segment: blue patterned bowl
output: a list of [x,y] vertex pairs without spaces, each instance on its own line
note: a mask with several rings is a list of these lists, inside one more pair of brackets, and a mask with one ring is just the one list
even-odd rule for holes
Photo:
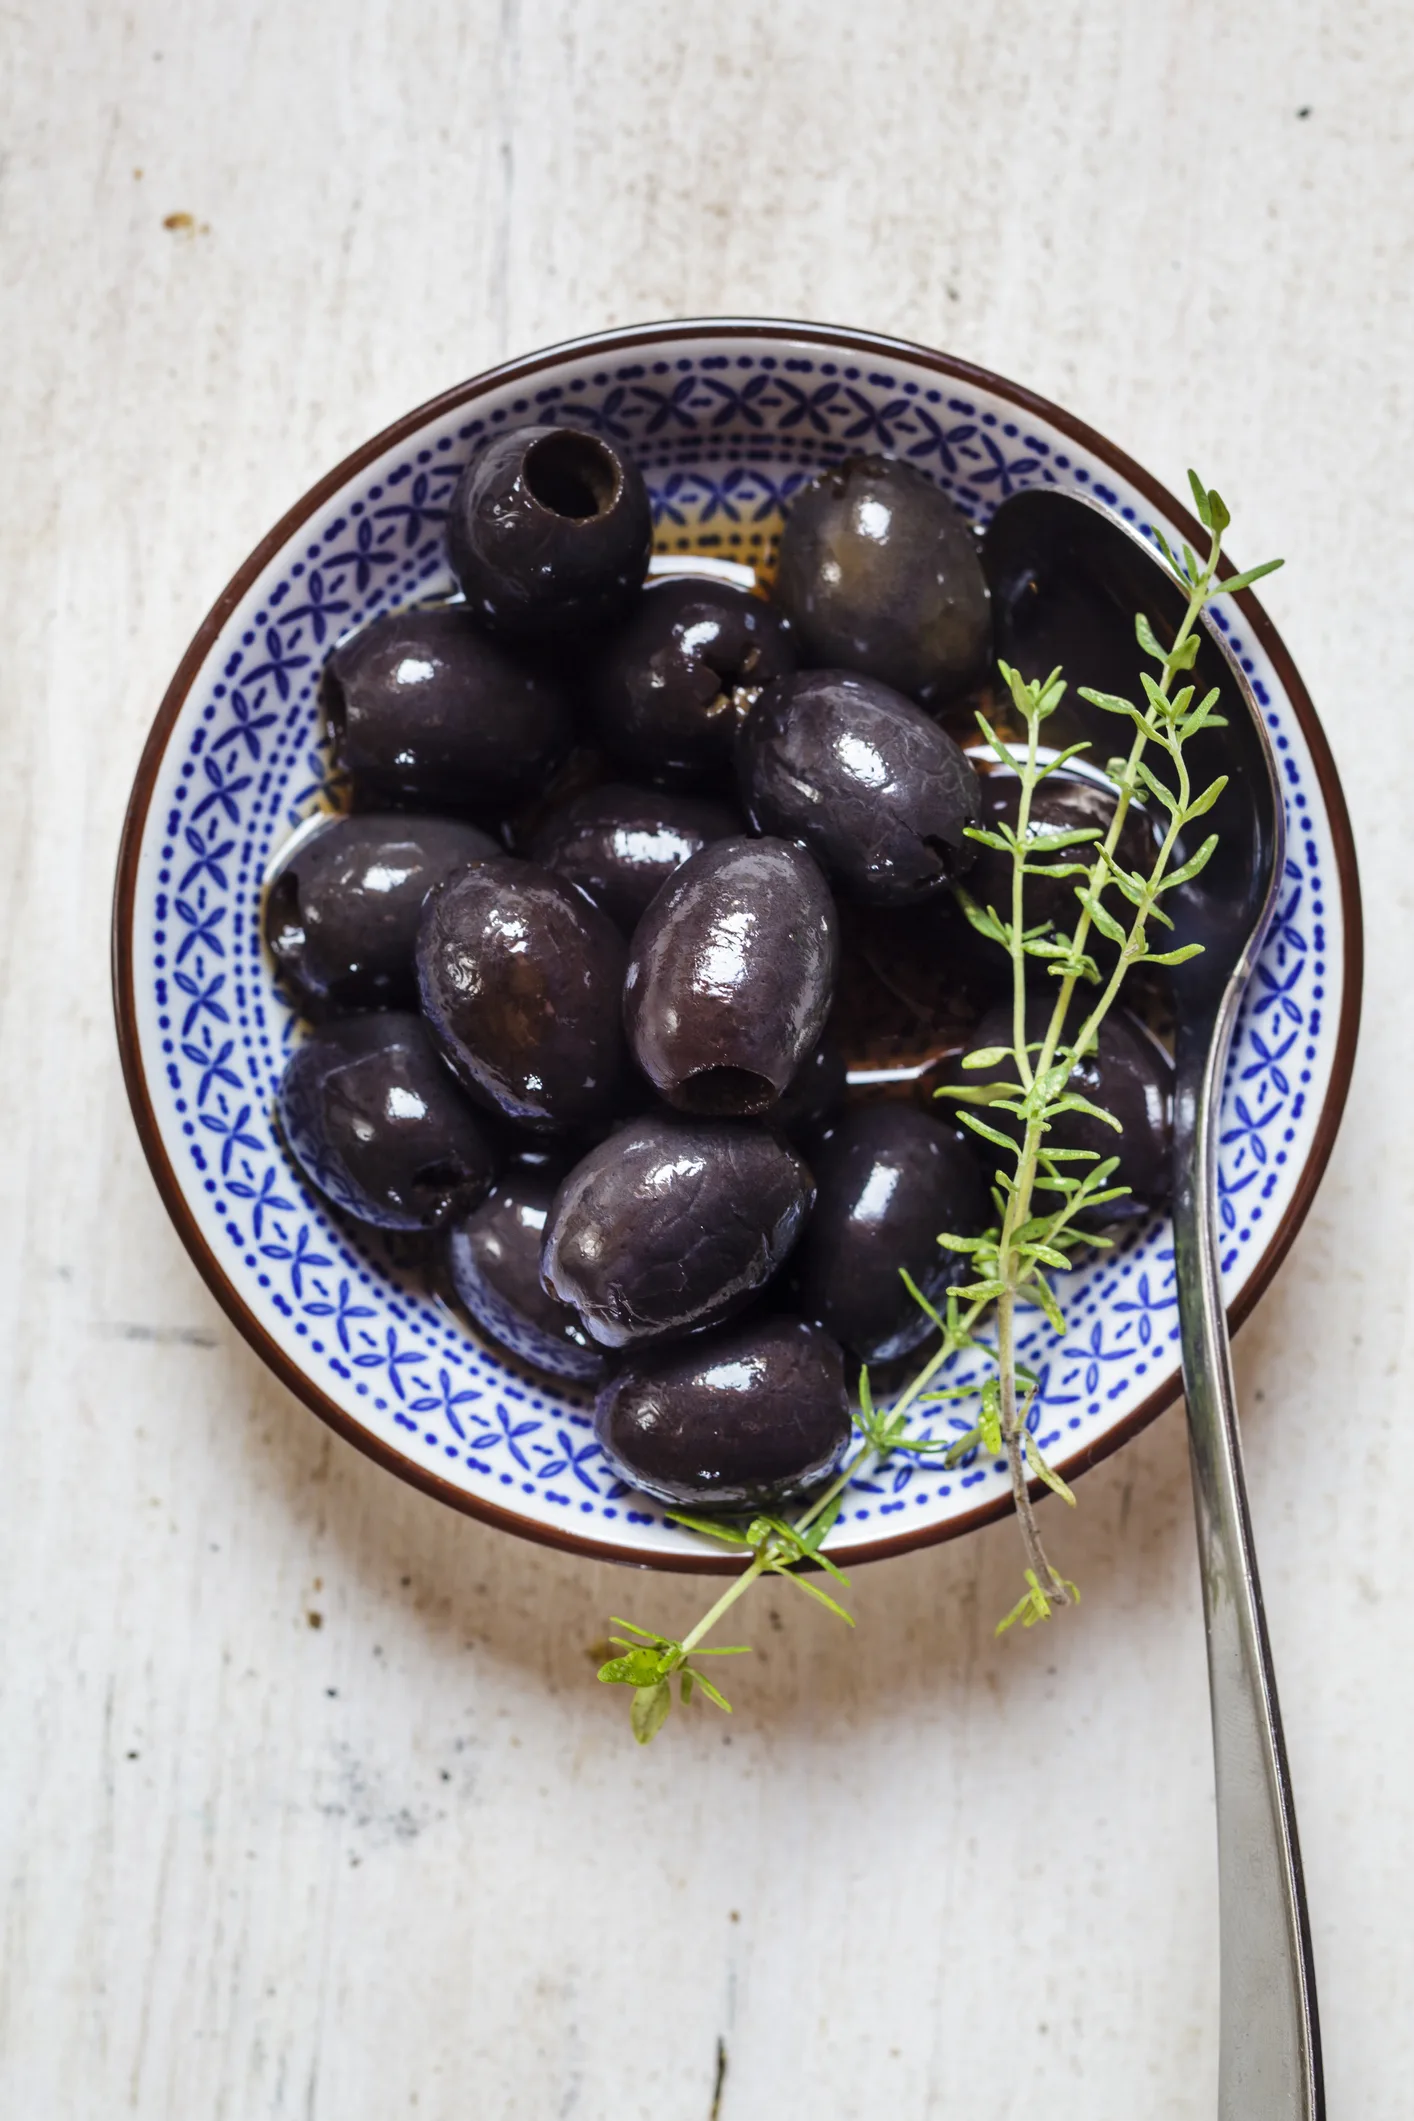
[[[314,488],[257,547],[198,632],[160,709],[139,767],[121,851],[115,913],[117,1015],[128,1089],[147,1154],[172,1218],[215,1296],[272,1369],[330,1425],[403,1478],[506,1529],[599,1556],[688,1571],[734,1566],[614,1479],[593,1440],[588,1403],[505,1362],[327,1211],[289,1162],[270,1124],[271,1098],[294,1028],[261,947],[259,889],[272,853],[325,792],[329,767],[315,702],[319,668],[337,636],[375,612],[449,585],[440,522],[460,468],[500,428],[539,420],[591,426],[634,452],[651,486],[659,549],[754,563],[766,558],[793,490],[818,467],[861,448],[899,455],[925,469],[979,522],[1005,496],[1037,483],[1078,489],[1139,527],[1197,541],[1197,528],[1170,495],[1095,432],[1015,385],[929,350],[840,329],[729,319],[625,330],[543,352],[455,388],[370,441]],[[1239,1024],[1225,1091],[1220,1172],[1224,1283],[1234,1322],[1249,1311],[1300,1227],[1334,1138],[1352,1063],[1359,1003],[1361,917],[1349,823],[1329,751],[1296,669],[1254,596],[1218,607],[1218,620],[1267,717],[1285,778],[1288,852],[1286,883]],[[1179,1390],[1171,1231],[1158,1220],[1065,1278],[1069,1331],[1058,1343],[1037,1314],[1022,1345],[1042,1378],[1033,1418],[1049,1457],[1072,1479],[1150,1420]],[[1010,1507],[1004,1466],[978,1457],[950,1472],[912,1461],[855,1482],[831,1546],[844,1561],[876,1557],[967,1531]]]

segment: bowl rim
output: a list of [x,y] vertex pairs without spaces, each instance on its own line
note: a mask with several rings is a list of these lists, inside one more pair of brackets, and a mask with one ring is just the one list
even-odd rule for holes
[[[134,919],[140,850],[161,762],[182,709],[217,636],[256,580],[304,522],[370,463],[430,423],[492,391],[588,353],[618,354],[686,339],[788,337],[835,352],[905,360],[959,384],[994,394],[1053,425],[1146,497],[1197,546],[1203,533],[1189,511],[1138,463],[1088,424],[1043,396],[980,365],[911,341],[849,327],[787,319],[720,316],[666,320],[581,335],[482,371],[418,405],[351,451],[280,517],[223,588],[193,636],[164,694],[142,750],[122,826],[113,903],[112,978],[117,1037],[124,1082],[142,1147],[164,1205],[195,1266],[231,1322],[282,1383],[342,1437],[385,1469],[463,1513],[548,1546],[595,1559],[683,1574],[728,1576],[743,1566],[732,1555],[654,1554],[583,1538],[572,1529],[537,1523],[454,1486],[363,1428],[298,1367],[239,1296],[197,1224],[162,1139],[141,1054],[135,984]],[[1291,1200],[1227,1316],[1236,1332],[1265,1292],[1305,1220],[1331,1154],[1348,1094],[1358,1037],[1363,979],[1363,915],[1353,832],[1335,762],[1312,700],[1281,637],[1250,588],[1234,598],[1282,682],[1308,745],[1329,823],[1340,890],[1344,962],[1335,1054],[1313,1141]],[[954,1518],[865,1543],[848,1556],[851,1567],[960,1537],[1013,1511],[1005,1492]],[[1176,1369],[1118,1424],[1059,1462],[1061,1475],[1072,1481],[1131,1440],[1181,1395],[1181,1377]]]

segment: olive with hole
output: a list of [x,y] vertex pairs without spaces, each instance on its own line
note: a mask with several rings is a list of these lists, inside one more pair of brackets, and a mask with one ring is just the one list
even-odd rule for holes
[[[1143,1219],[1168,1205],[1172,1186],[1171,1164],[1173,1065],[1169,1055],[1138,1018],[1118,1007],[1101,1023],[1095,1050],[1079,1062],[1066,1087],[1120,1122],[1120,1132],[1088,1113],[1072,1110],[1053,1121],[1044,1146],[1093,1153],[1102,1160],[1118,1157],[1119,1164],[1108,1185],[1129,1187],[1129,1193],[1081,1215],[1081,1227],[1092,1230]],[[1010,1004],[993,1008],[980,1022],[967,1050],[1011,1047],[1013,1034]],[[1050,995],[1036,995],[1028,1002],[1026,1024],[1028,1043],[1036,1047],[1046,1034],[1053,1006]],[[1016,1082],[1015,1067],[1009,1056],[984,1068],[957,1073],[958,1083]],[[1005,1133],[1016,1134],[1018,1121],[992,1106],[986,1117]],[[1089,1164],[1068,1162],[1060,1167],[1065,1175],[1083,1178]],[[1058,1196],[1040,1196],[1044,1205],[1059,1205]],[[1076,1002],[1076,1015],[1084,1005],[1083,995]]]
[[895,458],[855,457],[820,473],[796,494],[786,518],[773,594],[793,625],[801,661],[819,667],[852,669],[878,679],[925,705],[936,705],[976,677],[988,658],[991,639],[990,593],[970,526],[948,497],[919,469]]
[[513,636],[580,633],[624,617],[641,591],[652,543],[651,507],[642,477],[633,461],[595,434],[567,427],[531,426],[496,436],[462,472],[447,513],[447,556],[472,613],[488,630]]
[[389,1230],[429,1230],[476,1206],[494,1181],[499,1158],[492,1131],[461,1095],[436,1053],[419,1016],[390,1010],[343,1018],[315,1031],[292,1053],[277,1090],[276,1111],[284,1138],[304,1174],[336,1205],[358,1219]]
[[519,1159],[510,1166],[480,1205],[451,1225],[447,1235],[447,1266],[456,1294],[472,1318],[500,1344],[532,1366],[580,1383],[597,1383],[606,1373],[605,1355],[586,1332],[576,1313],[546,1291],[539,1275],[543,1236],[558,1181],[555,1172]]
[[729,778],[737,726],[765,686],[796,667],[789,626],[781,614],[762,598],[729,585],[689,579],[668,579],[649,585],[626,624],[605,645],[592,685],[596,727],[602,743],[637,774],[677,785]]
[[662,1339],[714,1323],[741,1309],[781,1266],[800,1234],[814,1197],[810,1172],[795,1151],[768,1129],[731,1121],[694,1121],[651,1113],[619,1129],[581,1161],[561,1182],[545,1233],[541,1275],[551,1293],[577,1310],[595,1341],[614,1349]]
[[462,811],[494,817],[541,786],[571,745],[572,713],[561,681],[490,640],[461,606],[427,606],[382,614],[335,648],[324,669],[321,696],[338,763],[351,777],[360,804]]
[[692,796],[668,794],[612,783],[585,790],[549,816],[533,835],[529,850],[532,858],[573,884],[630,935],[660,888],[681,865],[712,842],[742,832],[742,819],[723,805]]
[[766,1112],[782,1094],[821,1036],[833,995],[838,962],[838,919],[826,882],[810,855],[781,839],[736,836],[714,843],[682,866],[659,891],[632,937],[624,988],[624,1014],[630,1045],[640,1068],[666,1102],[684,1112],[742,1117]]
[[562,879],[536,864],[504,855],[475,864],[434,888],[424,906],[416,950],[421,1005],[435,1041],[453,1072],[478,1101],[530,1130],[553,1131],[588,1126],[611,1115],[620,1092],[625,1060],[620,1007],[625,941],[613,923]]
[[695,1511],[774,1509],[817,1488],[837,1470],[851,1437],[851,1416],[841,1348],[825,1331],[795,1316],[781,1315],[717,1330],[670,1349],[631,1357],[602,1388],[595,1408],[595,1436],[610,1463],[627,1481],[669,1505]]
[[[1113,820],[1117,797],[1113,788],[1072,772],[1061,771],[1047,776],[1033,791],[1029,807],[1027,843],[1047,834],[1075,831],[1094,831],[1102,841]],[[1075,894],[1081,875],[1049,876],[1028,872],[1025,888],[1027,926],[1048,922],[1068,931],[1080,915]],[[1012,858],[1001,850],[979,845],[976,861],[966,880],[967,891],[982,905],[1011,916]],[[1019,816],[1020,782],[1015,774],[1001,769],[980,773],[981,807],[978,824],[995,831],[1002,825],[1015,832]],[[1128,809],[1114,854],[1123,867],[1149,875],[1155,850],[1152,819],[1132,804]],[[1038,852],[1033,860],[1055,866],[1091,866],[1097,857],[1097,840],[1049,853]],[[1109,898],[1123,915],[1124,903],[1113,890]],[[1103,951],[1106,939],[1095,933],[1092,948]]]
[[912,701],[873,678],[842,670],[815,670],[781,680],[763,695],[741,728],[737,750],[740,793],[749,817],[757,831],[799,841],[811,850],[842,894],[872,905],[907,905],[940,893],[971,866],[975,847],[965,834],[980,812],[978,777],[956,741]]
[[415,947],[422,904],[430,887],[469,862],[502,852],[490,836],[459,820],[403,814],[358,814],[322,819],[312,830],[301,832],[282,855],[268,882],[264,910],[264,932],[281,980],[297,1008],[311,1018],[359,1009],[417,1007]]
[[958,1131],[908,1104],[891,1102],[853,1108],[842,1115],[812,1144],[811,1164],[818,1192],[811,1222],[791,1264],[795,1306],[866,1362],[890,1360],[918,1347],[934,1327],[902,1279],[905,1269],[923,1296],[936,1305],[950,1285],[968,1274],[968,1257],[941,1247],[939,1234],[977,1237],[992,1219],[987,1185],[980,1163]]

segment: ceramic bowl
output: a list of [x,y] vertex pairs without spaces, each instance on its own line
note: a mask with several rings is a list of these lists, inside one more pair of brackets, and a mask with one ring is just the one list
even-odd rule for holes
[[[928,472],[979,523],[1004,497],[1037,483],[1080,491],[1144,532],[1199,539],[1184,508],[1104,438],[1024,389],[940,353],[844,329],[728,319],[620,331],[545,351],[460,385],[373,438],[325,478],[261,541],[198,631],[161,706],[140,763],[122,844],[115,911],[116,1006],[127,1085],[145,1148],[171,1217],[218,1301],[276,1374],[339,1432],[400,1477],[507,1530],[597,1556],[686,1571],[734,1566],[611,1475],[593,1439],[589,1403],[500,1357],[329,1211],[292,1166],[271,1125],[271,1097],[296,1026],[272,978],[259,930],[261,883],[273,852],[325,794],[330,768],[316,705],[319,670],[337,637],[373,613],[448,586],[442,517],[459,470],[501,428],[547,420],[591,427],[635,454],[651,488],[659,551],[763,563],[795,488],[820,466],[861,449],[899,455]],[[1250,1311],[1302,1223],[1334,1137],[1354,1055],[1360,979],[1360,908],[1348,818],[1325,739],[1295,667],[1256,599],[1248,592],[1218,607],[1218,621],[1268,720],[1284,779],[1289,851],[1280,904],[1241,1014],[1225,1090],[1220,1168],[1224,1286],[1234,1324]],[[1050,1460],[1072,1479],[1151,1420],[1179,1391],[1172,1233],[1158,1220],[1065,1278],[1068,1331],[1058,1342],[1037,1314],[1022,1341],[1042,1380],[1033,1417]],[[847,1562],[879,1557],[968,1531],[1010,1507],[1004,1466],[978,1457],[951,1471],[909,1460],[854,1481],[830,1548]]]

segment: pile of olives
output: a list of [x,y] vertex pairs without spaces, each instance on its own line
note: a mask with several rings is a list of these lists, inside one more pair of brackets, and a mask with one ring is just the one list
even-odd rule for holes
[[[447,551],[461,597],[379,615],[335,646],[322,676],[322,704],[353,807],[302,826],[268,879],[264,931],[281,981],[312,1028],[290,1058],[276,1098],[282,1136],[305,1175],[343,1214],[390,1232],[434,1233],[429,1258],[477,1326],[527,1364],[597,1390],[597,1439],[623,1477],[667,1503],[700,1510],[775,1506],[830,1476],[850,1439],[849,1368],[907,1356],[930,1331],[899,1270],[936,1301],[958,1268],[937,1234],[977,1234],[991,1216],[987,1171],[917,1070],[866,1067],[873,1014],[969,1001],[971,1044],[1006,1043],[984,1013],[995,996],[949,893],[979,853],[966,827],[1007,813],[1007,782],[948,732],[990,663],[990,595],[973,534],[947,498],[912,466],[885,457],[848,460],[809,482],[792,503],[770,596],[700,573],[650,575],[651,505],[637,466],[596,434],[536,426],[500,436],[461,477],[448,514]],[[1166,1057],[1141,1024],[1116,1018],[1088,1066],[1087,1094],[1124,1113],[1123,1156],[1136,1210],[1162,1201],[1169,1119]],[[1044,787],[1065,824],[1103,812],[1103,790],[1062,775]]]

